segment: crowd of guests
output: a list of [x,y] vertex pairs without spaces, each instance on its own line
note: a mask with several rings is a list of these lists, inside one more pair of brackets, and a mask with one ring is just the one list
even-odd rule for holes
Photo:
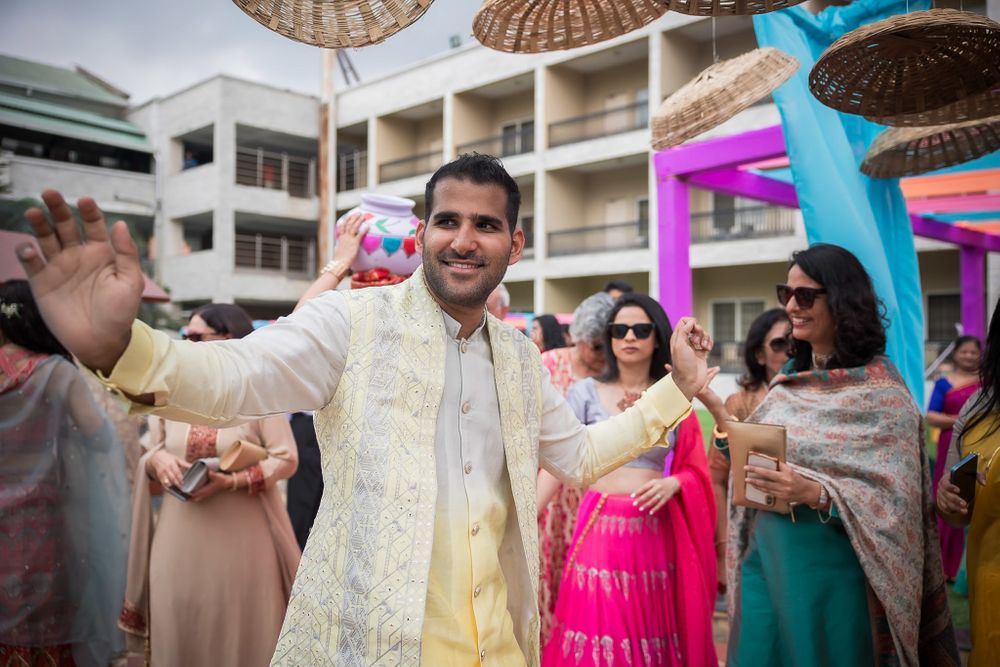
[[[857,258],[838,246],[817,245],[795,254],[775,293],[782,307],[766,311],[749,326],[737,391],[724,399],[708,386],[697,397],[716,424],[707,441],[694,411],[654,449],[582,489],[567,487],[540,469],[538,480],[542,665],[742,665],[959,665],[946,588],[966,566],[971,614],[971,666],[1000,665],[1000,467],[992,464],[1000,444],[1000,307],[995,310],[986,341],[959,337],[928,405],[926,424],[940,430],[933,469],[925,451],[924,417],[885,352],[887,325],[870,280]],[[127,648],[156,665],[265,665],[272,656],[301,552],[322,491],[315,437],[308,414],[278,415],[228,429],[193,426],[161,417],[127,418],[124,432],[87,390],[84,376],[45,327],[24,281],[9,281],[0,289],[0,665],[107,665]],[[567,329],[552,314],[535,317],[528,332],[550,377],[583,424],[599,423],[625,410],[670,369],[671,321],[657,301],[618,280],[580,302]],[[747,467],[747,484],[791,507],[788,515],[733,505],[727,422],[775,424],[786,429],[786,458],[773,469]],[[194,311],[184,332],[189,341],[208,342],[246,336],[254,325],[238,305],[209,304]],[[206,483],[185,498],[177,493],[192,465],[226,459],[249,447],[261,455],[228,473],[209,466]],[[973,497],[963,498],[948,472],[960,459],[978,454],[978,476]],[[717,656],[711,620],[719,593],[727,595],[730,626],[727,656]],[[502,320],[511,304],[502,284],[486,304]]]

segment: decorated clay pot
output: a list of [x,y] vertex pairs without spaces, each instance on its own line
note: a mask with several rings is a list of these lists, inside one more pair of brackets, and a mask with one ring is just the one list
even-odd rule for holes
[[400,276],[410,276],[422,262],[415,249],[415,237],[418,220],[413,214],[414,200],[386,195],[367,193],[361,195],[362,203],[339,219],[337,223],[337,236],[345,219],[354,212],[361,212],[369,227],[363,239],[357,256],[351,267],[357,274],[375,269],[385,269]]

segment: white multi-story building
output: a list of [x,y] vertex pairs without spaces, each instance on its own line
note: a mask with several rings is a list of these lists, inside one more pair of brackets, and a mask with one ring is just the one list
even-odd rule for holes
[[[658,293],[656,206],[655,174],[651,166],[649,118],[656,105],[713,62],[713,51],[724,60],[757,47],[749,17],[726,17],[716,22],[714,50],[712,21],[670,14],[645,28],[610,41],[568,51],[537,55],[510,55],[469,44],[382,77],[335,92],[337,167],[335,209],[341,213],[358,204],[362,191],[376,191],[415,199],[418,217],[423,215],[424,185],[434,168],[459,154],[474,151],[499,155],[520,186],[523,198],[520,220],[531,248],[526,258],[508,270],[506,281],[515,311],[567,312],[613,277],[628,280],[637,290]],[[711,328],[727,365],[738,366],[737,349],[752,319],[766,308],[777,306],[773,285],[784,278],[790,253],[807,245],[800,212],[692,190],[692,253],[695,314]],[[939,342],[953,338],[960,315],[958,253],[953,246],[917,239],[927,318],[928,356],[933,357]],[[776,106],[768,98],[702,137],[721,136],[779,124]]]
[[144,130],[156,157],[156,177],[159,205],[155,222],[156,275],[178,305],[185,308],[210,301],[239,303],[255,317],[270,318],[287,313],[315,277],[318,204],[316,174],[319,115],[318,98],[220,75],[168,96],[156,98],[130,111],[129,119]]

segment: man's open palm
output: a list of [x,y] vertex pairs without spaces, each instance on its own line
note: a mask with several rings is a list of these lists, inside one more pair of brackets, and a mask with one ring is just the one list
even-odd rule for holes
[[49,214],[38,208],[29,209],[25,214],[32,226],[42,252],[41,257],[33,246],[26,245],[18,248],[18,255],[28,275],[37,305],[49,328],[65,347],[88,367],[109,372],[128,345],[132,323],[138,311],[144,284],[137,249],[123,221],[116,222],[109,237],[104,215],[92,198],[84,198],[77,202],[84,231],[82,239],[73,212],[60,193],[54,190],[47,190],[41,195]]

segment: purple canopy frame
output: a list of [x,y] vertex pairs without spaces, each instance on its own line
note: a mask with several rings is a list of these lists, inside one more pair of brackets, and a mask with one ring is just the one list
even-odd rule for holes
[[[680,146],[657,152],[653,157],[657,179],[659,252],[659,299],[672,322],[693,312],[692,273],[690,263],[691,226],[689,192],[691,187],[747,198],[777,206],[799,209],[799,201],[793,184],[741,169],[741,166],[787,156],[786,147],[781,126],[777,125],[743,133]],[[919,215],[910,215],[915,235],[959,246],[960,256],[961,317],[965,334],[985,337],[985,262],[986,252],[1000,252],[1000,236],[980,232]]]

